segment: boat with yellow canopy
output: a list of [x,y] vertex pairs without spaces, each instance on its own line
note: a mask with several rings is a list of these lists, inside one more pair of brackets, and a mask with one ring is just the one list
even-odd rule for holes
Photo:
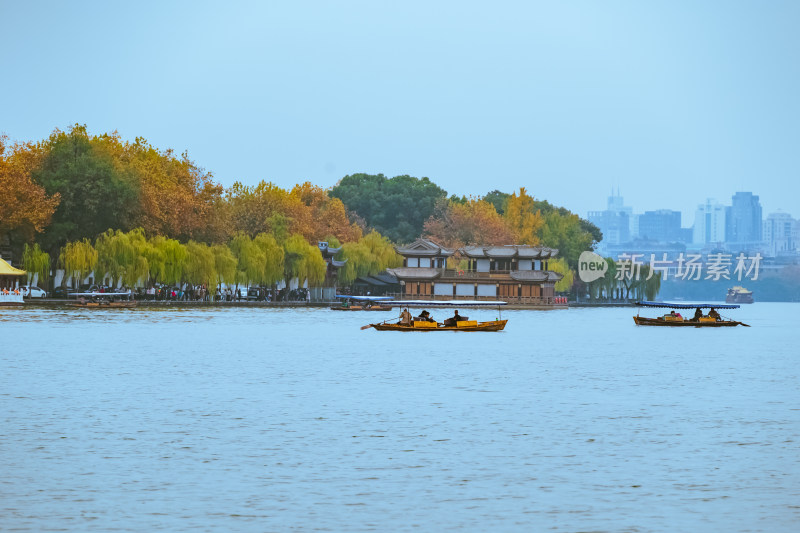
[[[421,332],[442,331],[461,331],[465,332],[486,331],[500,331],[504,329],[508,321],[501,318],[499,309],[507,302],[499,301],[468,301],[464,300],[442,301],[416,300],[385,301],[385,305],[403,308],[400,318],[397,322],[386,321],[382,323],[363,325],[362,330],[372,328],[381,331],[402,331],[406,332],[415,331]],[[427,312],[423,309],[440,307],[464,308],[498,307],[498,319],[490,321],[483,321],[471,320],[467,317],[460,317],[461,320],[448,319],[443,322],[438,322],[425,316]],[[423,308],[421,315],[412,319],[409,313],[404,320],[404,314],[408,313],[408,308]]]
[[[732,327],[740,325],[750,327],[745,323],[725,318],[719,315],[716,309],[738,309],[740,305],[701,303],[694,304],[688,303],[680,303],[641,301],[635,304],[640,307],[671,309],[670,313],[654,318],[641,317],[637,314],[633,318],[636,325],[645,326],[684,327]],[[691,318],[682,316],[679,310],[695,310],[694,314]],[[703,316],[702,309],[709,309],[709,313]]]

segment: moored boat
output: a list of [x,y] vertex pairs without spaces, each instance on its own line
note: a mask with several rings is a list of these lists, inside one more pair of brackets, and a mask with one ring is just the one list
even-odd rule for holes
[[383,303],[393,299],[391,297],[379,296],[364,296],[342,295],[336,295],[336,298],[340,298],[342,301],[341,305],[329,307],[334,311],[392,311],[392,305],[386,305]]
[[[641,307],[671,309],[670,313],[654,318],[641,317],[637,314],[633,318],[636,325],[645,326],[678,327],[731,327],[740,325],[750,327],[745,323],[721,317],[716,309],[738,309],[740,305],[722,304],[709,304],[705,303],[695,304],[641,301],[635,304]],[[683,317],[679,310],[695,310],[694,316],[690,318]],[[702,309],[709,309],[708,315],[703,315]]]
[[134,301],[120,301],[101,300],[97,301],[77,302],[66,304],[70,307],[83,308],[133,308],[138,306],[138,302]]
[[138,302],[132,299],[130,293],[93,293],[75,293],[74,296],[79,298],[76,302],[67,304],[70,307],[96,309],[123,308],[132,308],[137,307]]

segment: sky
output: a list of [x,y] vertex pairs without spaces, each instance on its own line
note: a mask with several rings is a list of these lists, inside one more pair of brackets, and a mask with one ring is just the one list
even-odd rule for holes
[[0,0],[0,131],[14,140],[39,140],[79,122],[95,134],[117,130],[127,140],[142,136],[159,148],[184,152],[225,186],[267,180],[285,188],[306,180],[329,188],[345,175],[359,172],[428,177],[452,194],[478,196],[495,189],[510,192],[523,186],[533,195],[582,214],[603,208],[613,185],[636,211],[666,208],[683,210],[683,226],[692,226],[695,207],[709,197],[728,204],[734,191],[752,191],[760,196],[765,215],[780,209],[800,218],[800,31],[800,1],[554,1],[252,2],[24,2]]

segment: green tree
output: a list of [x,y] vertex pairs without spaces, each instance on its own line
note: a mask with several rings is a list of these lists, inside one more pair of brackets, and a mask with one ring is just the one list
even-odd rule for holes
[[283,248],[271,234],[259,233],[252,242],[263,252],[265,260],[263,266],[263,272],[258,281],[265,285],[272,286],[284,278],[284,257],[285,253]]
[[485,195],[482,199],[487,202],[493,205],[498,214],[504,215],[505,211],[506,203],[511,195],[507,193],[502,192],[498,190],[493,190]]
[[161,283],[172,285],[179,283],[183,277],[183,271],[187,254],[186,246],[174,239],[157,236],[151,240],[151,244],[154,249],[150,252],[156,264],[151,270],[151,277]]
[[65,243],[59,255],[59,262],[61,266],[65,271],[65,276],[63,282],[65,285],[67,277],[74,280],[73,287],[79,287],[80,281],[84,279],[88,274],[94,270],[98,260],[98,253],[87,238],[79,241]]
[[288,238],[284,246],[284,278],[287,288],[293,278],[297,278],[299,285],[303,286],[307,280],[309,287],[321,283],[325,278],[327,265],[318,248],[309,244],[300,234],[294,234]]
[[562,293],[567,292],[571,289],[574,282],[574,273],[564,258],[550,259],[548,265],[550,270],[562,275],[562,279],[555,283],[555,291]]
[[23,269],[27,272],[28,284],[33,283],[34,276],[38,276],[38,283],[46,285],[50,277],[50,255],[42,250],[36,242],[31,246],[26,243],[23,250],[22,263]]
[[45,230],[41,241],[47,249],[58,248],[68,241],[92,238],[110,228],[126,230],[131,228],[138,206],[138,193],[135,176],[115,161],[113,155],[108,150],[108,144],[89,136],[85,126],[75,125],[67,132],[55,131],[40,147],[45,153],[40,166],[31,172],[33,180],[43,187],[48,195],[60,195],[60,202],[53,215],[51,225]]
[[142,229],[133,230],[129,233],[110,229],[98,236],[95,245],[97,252],[97,269],[104,280],[107,275],[111,280],[111,285],[116,286],[121,282],[130,287],[136,286],[140,280],[148,278],[149,270],[146,255],[142,250],[148,245]]
[[248,287],[254,282],[260,282],[264,275],[264,271],[267,259],[265,251],[255,244],[253,240],[245,232],[239,232],[232,240],[229,245],[233,253],[237,259],[237,270],[236,283],[238,289],[239,282]]
[[427,178],[420,179],[405,175],[388,179],[383,175],[355,174],[343,177],[330,192],[330,196],[341,199],[348,211],[364,219],[367,226],[374,229],[395,242],[411,242],[422,234],[424,222],[433,214],[438,200],[446,198],[447,193]]
[[218,275],[216,269],[216,260],[214,252],[211,247],[203,243],[199,243],[194,241],[189,241],[186,245],[186,257],[184,263],[183,275],[185,281],[192,285],[206,285],[207,288],[215,285]]
[[338,260],[346,260],[345,265],[338,270],[338,282],[342,285],[348,285],[360,277],[378,273],[388,268],[395,267],[402,265],[402,257],[397,254],[389,240],[373,230],[356,242],[344,243],[341,250],[337,256]]
[[569,213],[565,215],[554,209],[544,217],[544,223],[540,231],[541,244],[559,250],[559,256],[564,257],[572,269],[577,269],[578,258],[582,252],[593,249],[593,238],[592,234],[584,230],[581,219],[576,215]]
[[212,252],[214,256],[215,264],[215,269],[217,273],[217,278],[216,282],[218,287],[224,283],[229,285],[235,283],[237,271],[237,259],[229,247],[225,245],[217,244],[212,247]]

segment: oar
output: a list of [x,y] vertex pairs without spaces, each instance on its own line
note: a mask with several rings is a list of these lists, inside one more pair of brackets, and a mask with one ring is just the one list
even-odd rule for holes
[[[363,326],[359,329],[364,330],[365,330],[369,328],[374,327],[375,324],[370,324]],[[382,323],[383,324],[385,324],[389,321],[387,320]]]
[[[751,326],[742,322],[738,321],[736,321],[737,324],[746,327],[751,327]],[[732,320],[726,317],[724,317],[725,319],[730,320]]]

